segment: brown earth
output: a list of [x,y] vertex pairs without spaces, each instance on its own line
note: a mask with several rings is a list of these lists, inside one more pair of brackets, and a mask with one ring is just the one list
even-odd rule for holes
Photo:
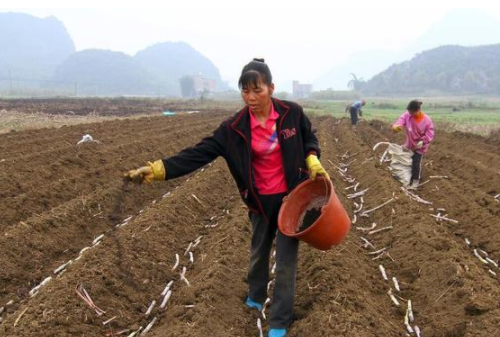
[[[90,115],[109,116],[130,116],[140,114],[160,113],[166,110],[175,111],[199,110],[200,106],[200,100],[193,100],[153,99],[109,98],[105,99],[101,98],[61,98],[57,99],[49,98],[47,99],[0,99],[0,110],[12,111],[10,110],[20,111],[26,113],[45,113],[55,115],[71,115],[86,116]],[[218,106],[217,102],[209,101],[203,102],[203,109]],[[230,103],[230,109],[237,109],[237,101]]]
[[[198,114],[113,121],[52,129],[37,130],[0,135],[0,231],[0,305],[5,307],[0,328],[0,336],[111,336],[130,328],[122,337],[149,323],[154,316],[158,319],[148,336],[258,336],[257,313],[249,310],[243,304],[247,289],[245,283],[250,237],[250,226],[233,181],[222,158],[192,175],[167,182],[138,186],[121,183],[121,173],[152,159],[172,155],[207,135],[232,112],[204,111]],[[379,141],[402,141],[401,135],[394,136],[383,122],[361,122],[356,131],[351,130],[347,119],[313,118],[323,152],[321,160],[331,176],[338,195],[352,217],[356,207],[346,188],[359,182],[358,191],[369,188],[364,197],[364,211],[393,198],[392,202],[364,217],[359,216],[346,241],[324,253],[301,243],[294,321],[289,336],[405,336],[406,330],[403,321],[407,299],[412,301],[415,321],[424,336],[497,336],[500,332],[500,270],[489,262],[489,268],[473,255],[473,249],[482,249],[496,263],[500,257],[500,203],[493,198],[500,193],[500,145],[480,137],[461,133],[449,134],[438,129],[436,139],[424,161],[424,184],[418,192],[420,197],[434,203],[426,205],[409,199],[403,192],[372,148]],[[144,314],[152,301],[162,302],[161,292],[170,280],[174,280],[172,296],[165,310],[160,310],[157,304],[148,318]],[[75,292],[76,285],[83,285],[98,307],[107,312],[99,317]],[[101,234],[106,234],[99,245],[86,251],[60,275],[53,274],[57,267],[78,257],[81,249],[89,246]],[[386,248],[388,252],[377,259],[364,248],[360,236],[366,237],[377,249]],[[194,264],[184,254],[188,244],[201,236],[200,244],[194,250]],[[384,266],[390,279],[396,277],[401,288],[399,293],[391,281],[384,281],[379,270],[380,263]],[[361,230],[374,224],[393,229],[369,235]],[[49,275],[53,278],[32,298],[27,293]],[[101,142],[75,145],[86,132]],[[356,181],[348,184],[337,167],[349,163],[347,174]],[[437,208],[457,223],[436,220],[429,214],[437,214]],[[401,305],[395,307],[387,293],[391,288]],[[184,265],[189,286],[178,278]],[[175,254],[180,254],[180,266],[174,271]],[[132,216],[124,226],[116,227]],[[108,325],[101,323],[115,317]]]

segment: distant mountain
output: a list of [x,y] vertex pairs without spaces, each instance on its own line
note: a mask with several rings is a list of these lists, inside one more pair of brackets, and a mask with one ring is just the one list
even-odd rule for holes
[[230,88],[221,79],[219,71],[210,60],[186,43],[180,42],[166,42],[153,45],[139,52],[133,57],[121,52],[92,49],[75,52],[75,47],[63,24],[53,16],[43,19],[20,13],[0,13],[0,93],[5,92],[11,95],[63,95],[76,93],[80,95],[132,95],[181,96],[179,78],[188,75],[199,75],[212,81],[204,81],[213,91],[213,80],[217,85],[217,90],[226,90]]
[[367,94],[378,95],[386,95],[407,94],[416,95],[449,94],[500,94],[500,44],[475,47],[445,46],[422,52],[409,61],[394,65],[374,77],[362,86],[362,91]]
[[149,73],[142,68],[137,60],[130,56],[121,52],[117,52],[105,50],[91,49],[74,53],[61,64],[57,69],[54,76],[54,80],[62,82],[61,85],[68,87],[76,83],[78,95],[91,95],[104,96],[127,95],[157,95],[159,89],[155,84]]
[[480,11],[468,9],[456,9],[451,11],[438,22],[432,26],[421,36],[412,42],[405,48],[399,52],[383,51],[366,51],[353,54],[345,63],[334,68],[313,82],[315,89],[325,89],[330,87],[334,89],[346,89],[348,81],[353,77],[349,74],[353,73],[358,77],[367,80],[396,63],[400,63],[413,57],[419,52],[441,46],[448,45],[476,46],[500,43],[500,21]]
[[[75,51],[75,46],[72,40],[62,22],[54,17],[50,17],[42,19],[27,14],[13,13],[0,13],[0,78],[4,79],[9,78],[9,71],[11,80],[26,79],[47,79],[51,77],[55,68],[59,64]],[[5,85],[5,81],[0,81],[0,86]]]
[[217,82],[219,89],[227,89],[227,85],[222,82],[219,71],[210,60],[197,51],[189,45],[183,42],[164,42],[149,47],[137,53],[134,57],[142,67],[155,77],[155,81],[171,89],[173,94],[180,95],[179,79],[186,75],[201,75],[206,78],[214,80]]
[[140,52],[134,57],[121,52],[95,49],[84,50],[73,54],[64,61],[56,70],[54,80],[61,83],[62,87],[68,88],[76,83],[78,95],[90,95],[105,96],[128,95],[177,96],[181,95],[179,79],[186,75],[202,74],[204,77],[220,81],[220,76],[218,70],[211,62],[185,43],[165,43],[150,47]]

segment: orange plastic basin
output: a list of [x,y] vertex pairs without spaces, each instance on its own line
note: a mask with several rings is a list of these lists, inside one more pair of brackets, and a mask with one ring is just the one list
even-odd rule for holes
[[[320,250],[328,250],[333,246],[339,244],[347,235],[351,226],[351,222],[349,216],[336,195],[331,181],[323,178],[318,178],[315,180],[308,179],[300,184],[286,197],[285,197],[278,216],[278,225],[280,230],[284,235],[296,238],[301,240]],[[306,218],[311,224],[304,224]],[[303,230],[298,228],[305,226]]]

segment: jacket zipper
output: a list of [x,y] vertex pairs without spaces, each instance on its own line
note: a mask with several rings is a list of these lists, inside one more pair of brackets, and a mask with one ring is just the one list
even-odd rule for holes
[[289,186],[288,182],[285,168],[284,164],[283,151],[283,145],[282,147],[283,142],[282,140],[283,136],[281,135],[282,125],[284,119],[288,113],[289,111],[289,109],[287,109],[285,113],[283,115],[278,126],[278,138],[280,145],[282,160],[283,171],[285,182],[287,189],[287,193],[289,193]]

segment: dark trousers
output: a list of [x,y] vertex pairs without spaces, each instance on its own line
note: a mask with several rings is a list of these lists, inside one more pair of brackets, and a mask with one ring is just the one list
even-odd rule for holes
[[350,113],[351,121],[352,125],[356,125],[358,120],[358,110],[354,108],[350,108]]
[[267,287],[269,280],[270,254],[274,238],[276,237],[276,274],[273,299],[270,316],[270,328],[286,328],[292,323],[295,289],[297,264],[298,246],[298,240],[285,236],[278,230],[277,223],[278,214],[283,198],[286,194],[278,194],[274,195],[268,195],[259,197],[270,221],[268,223],[262,214],[251,213],[250,218],[252,225],[253,232],[252,236],[250,264],[248,275],[249,291],[249,297],[253,300],[259,303],[264,303],[267,297]]
[[418,153],[414,152],[412,159],[412,172],[411,181],[409,182],[416,180],[420,180],[421,178],[422,164],[423,154]]

